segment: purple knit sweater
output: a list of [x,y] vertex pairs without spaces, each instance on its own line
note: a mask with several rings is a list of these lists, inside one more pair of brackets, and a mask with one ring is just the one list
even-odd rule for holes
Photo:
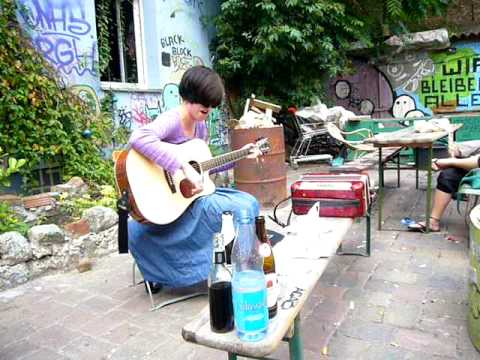
[[[176,148],[171,144],[180,144],[185,142],[194,138],[199,138],[207,141],[208,137],[208,131],[205,122],[195,122],[195,132],[193,137],[186,136],[181,124],[181,115],[178,108],[163,113],[152,122],[145,125],[135,130],[130,137],[129,144],[132,148],[153,161],[172,174],[181,167],[181,163],[177,158],[175,154]],[[216,172],[233,167],[234,164],[229,164],[213,171]]]
[[186,136],[181,125],[181,114],[177,108],[163,113],[152,122],[137,129],[133,132],[130,138],[129,144],[137,151],[153,161],[171,173],[173,173],[181,167],[181,164],[175,155],[175,147],[170,144],[180,144],[185,142],[194,138],[199,138],[206,141],[208,136],[208,132],[204,122],[196,122],[195,127],[195,132],[193,137]]

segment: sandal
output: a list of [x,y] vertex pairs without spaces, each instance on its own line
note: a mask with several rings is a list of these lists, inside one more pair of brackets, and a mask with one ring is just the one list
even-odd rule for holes
[[[426,231],[426,226],[425,222],[413,222],[408,225],[408,230],[414,232],[420,232],[425,233]],[[430,223],[429,233],[430,232],[440,232],[441,229],[439,225],[438,228],[433,228]],[[432,219],[438,222],[439,223],[439,219],[433,218],[435,217],[430,217],[430,219]]]

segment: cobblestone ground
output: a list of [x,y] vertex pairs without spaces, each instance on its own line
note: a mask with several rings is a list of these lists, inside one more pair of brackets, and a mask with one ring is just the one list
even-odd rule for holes
[[[371,257],[337,256],[332,260],[302,312],[305,359],[480,359],[480,355],[471,344],[466,327],[468,252],[464,219],[456,213],[455,205],[450,207],[440,233],[424,234],[406,232],[400,225],[400,219],[405,216],[419,218],[425,211],[425,180],[420,182],[420,190],[415,190],[414,173],[402,172],[402,188],[387,188],[384,231],[376,231],[376,213],[373,222],[373,251]],[[186,343],[181,336],[181,327],[191,320],[207,303],[207,298],[202,296],[153,312],[149,311],[150,303],[142,285],[132,286],[132,259],[127,255],[113,255],[96,261],[92,270],[81,274],[77,272],[61,273],[43,277],[11,290],[0,292],[0,359],[164,359],[168,360],[201,359],[225,359],[227,354]],[[365,235],[365,224],[354,224],[343,249],[361,250]],[[288,347],[283,344],[270,358],[288,359]],[[154,295],[157,302],[166,300],[177,294],[166,292]],[[289,181],[293,181],[298,173],[312,170],[304,167],[294,173],[289,173]],[[387,185],[395,184],[393,174],[387,176]],[[286,208],[279,214],[286,217]]]

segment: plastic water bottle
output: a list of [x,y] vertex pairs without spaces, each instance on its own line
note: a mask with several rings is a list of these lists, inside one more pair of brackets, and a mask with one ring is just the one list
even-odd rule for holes
[[237,334],[241,340],[248,341],[258,341],[264,338],[266,334],[268,326],[268,314],[266,284],[265,276],[263,270],[263,258],[259,252],[259,242],[256,235],[253,219],[248,210],[242,210],[238,219],[238,229],[237,236],[234,242],[232,253],[233,274],[232,287],[234,314],[234,320]]

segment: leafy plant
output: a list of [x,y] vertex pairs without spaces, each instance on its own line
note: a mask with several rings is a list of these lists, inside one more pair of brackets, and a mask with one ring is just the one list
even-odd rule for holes
[[17,20],[15,0],[3,0],[0,15],[0,82],[0,145],[13,157],[26,160],[26,164],[21,168],[21,173],[31,180],[34,168],[41,162],[60,158],[63,163],[63,173],[65,177],[80,176],[90,182],[97,182],[103,184],[113,184],[112,163],[103,159],[97,146],[98,133],[94,134],[93,139],[86,139],[81,133],[91,125],[95,127],[95,114],[76,94],[65,88],[57,73],[32,45],[30,40],[21,28]]
[[67,194],[61,194],[59,204],[63,211],[73,218],[77,219],[81,217],[83,211],[94,206],[102,206],[109,207],[116,210],[117,195],[114,186],[104,185],[102,186],[95,186],[88,193],[78,197],[72,197]]
[[[19,171],[20,168],[26,164],[26,160],[24,159],[17,160],[17,159],[11,157],[6,160],[7,154],[2,154],[2,149],[0,146],[0,185],[6,187],[10,186],[9,176]],[[3,166],[2,162],[7,162]]]
[[5,202],[0,202],[0,234],[6,232],[12,231],[16,231],[22,234],[22,235],[26,235],[29,228],[29,226],[23,222],[11,208],[10,205]]
[[379,49],[384,39],[384,30],[405,30],[406,26],[402,20],[419,21],[432,11],[441,10],[447,0],[383,0],[374,2],[365,0],[326,0],[322,1],[308,0],[226,0],[221,2],[221,12],[214,20],[218,32],[212,48],[215,54],[214,67],[224,77],[229,88],[243,99],[252,93],[283,105],[295,104],[299,106],[312,104],[312,98],[324,95],[322,85],[328,77],[347,70],[349,66],[348,52],[356,44]]

